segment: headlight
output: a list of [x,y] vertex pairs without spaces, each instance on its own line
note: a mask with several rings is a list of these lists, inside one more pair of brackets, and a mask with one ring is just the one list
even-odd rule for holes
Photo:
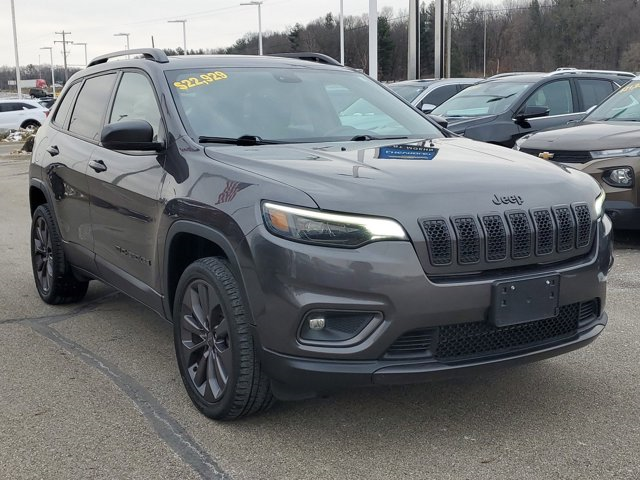
[[513,148],[514,150],[519,151],[520,151],[521,147],[521,144],[531,137],[531,134],[528,134],[516,140],[515,144]]
[[601,192],[596,198],[594,204],[594,209],[596,214],[596,218],[601,218],[604,212],[604,211],[603,207],[605,199],[605,193],[602,189]]
[[634,186],[634,170],[630,167],[619,167],[615,168],[606,170],[602,173],[602,179],[605,183],[614,187],[623,188],[630,188]]
[[627,157],[640,156],[640,148],[635,147],[633,148],[612,149],[608,150],[592,151],[590,152],[592,159],[597,159],[617,157]]
[[262,211],[267,229],[275,235],[296,241],[335,247],[358,247],[371,242],[385,240],[408,240],[406,233],[400,224],[393,220],[389,219],[340,214],[276,204],[265,201],[262,205]]

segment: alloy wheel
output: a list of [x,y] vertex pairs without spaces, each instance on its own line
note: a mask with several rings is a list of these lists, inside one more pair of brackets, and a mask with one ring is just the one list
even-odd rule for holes
[[43,292],[48,293],[51,287],[53,279],[53,264],[52,241],[46,221],[43,217],[38,217],[34,231],[34,255],[36,271],[36,277]]
[[180,320],[180,345],[182,358],[193,384],[201,396],[208,402],[218,401],[223,395],[227,386],[232,366],[232,348],[228,325],[228,320],[225,315],[219,298],[210,284],[202,280],[194,280],[187,288],[183,297]]

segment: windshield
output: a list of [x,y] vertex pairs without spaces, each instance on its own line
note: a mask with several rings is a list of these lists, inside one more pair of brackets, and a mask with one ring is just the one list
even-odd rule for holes
[[584,121],[606,121],[610,120],[621,121],[640,121],[640,81],[632,81],[621,88],[593,110],[590,114],[585,117]]
[[426,89],[427,85],[421,86],[411,85],[393,84],[389,84],[388,87],[408,102],[412,102],[422,92]]
[[289,67],[249,68],[213,68],[167,71],[166,76],[176,104],[186,128],[196,140],[229,139],[250,136],[266,141],[291,142],[318,142],[351,140],[355,137],[374,139],[380,137],[432,138],[444,136],[437,128],[417,112],[365,75],[346,70],[342,71],[316,68]]
[[524,91],[530,87],[531,83],[503,82],[497,82],[493,81],[470,86],[445,102],[430,113],[447,117],[472,117],[488,115],[495,115],[503,113],[508,110],[519,98]]

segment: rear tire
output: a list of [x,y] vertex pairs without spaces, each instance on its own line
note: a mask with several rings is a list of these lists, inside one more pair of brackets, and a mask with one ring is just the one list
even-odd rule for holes
[[26,122],[20,127],[30,132],[31,133],[35,132],[41,125],[37,122],[31,120]]
[[270,382],[263,370],[255,351],[255,344],[247,313],[242,300],[238,283],[225,260],[213,256],[195,261],[186,268],[177,286],[173,312],[174,330],[174,341],[178,366],[185,388],[195,406],[206,416],[218,420],[232,420],[266,410],[274,403]]
[[59,304],[76,302],[82,299],[86,294],[89,282],[76,279],[65,257],[62,240],[57,229],[56,223],[48,205],[44,204],[37,207],[32,217],[31,236],[31,255],[34,278],[38,292],[43,301],[49,304]]

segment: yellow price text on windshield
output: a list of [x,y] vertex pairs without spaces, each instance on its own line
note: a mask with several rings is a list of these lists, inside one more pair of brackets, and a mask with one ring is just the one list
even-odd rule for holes
[[181,90],[187,90],[191,88],[203,86],[222,80],[227,79],[228,75],[223,72],[219,71],[214,72],[206,73],[195,76],[190,77],[183,80],[177,81],[173,83],[174,87],[175,87]]
[[620,89],[621,92],[627,92],[640,88],[640,82],[637,83],[629,84],[625,86]]

